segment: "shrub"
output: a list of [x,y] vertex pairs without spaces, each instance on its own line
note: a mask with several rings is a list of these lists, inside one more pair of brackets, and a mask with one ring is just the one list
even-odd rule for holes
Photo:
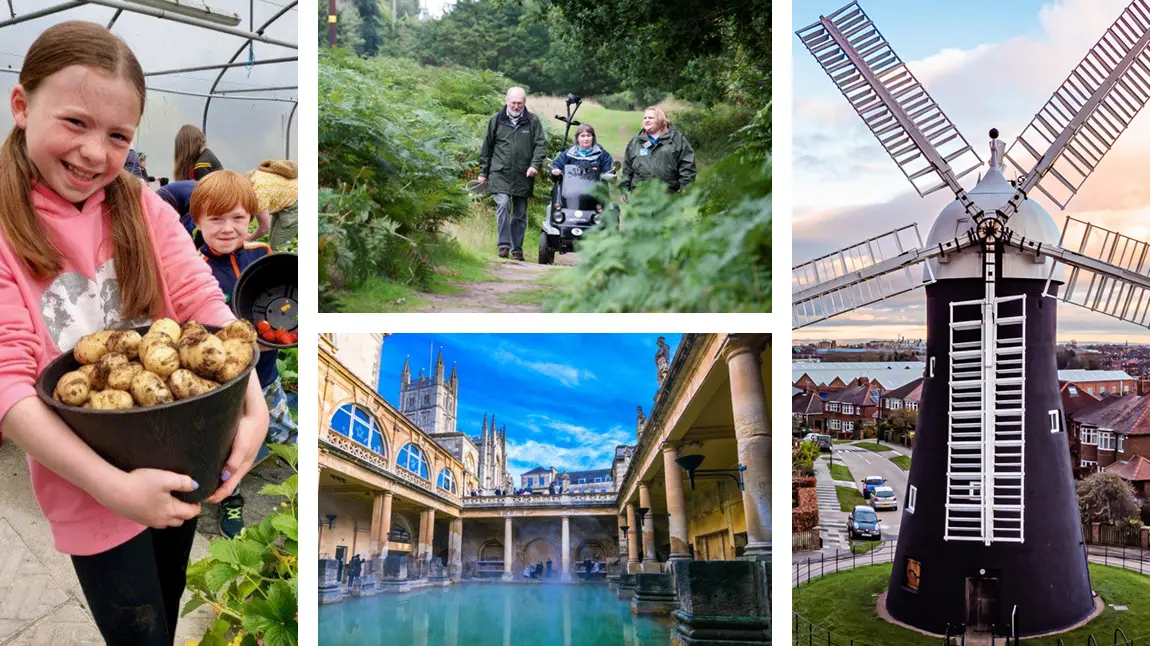
[[1098,472],[1087,477],[1078,483],[1077,490],[1082,521],[1088,523],[1117,524],[1139,516],[1140,508],[1131,485],[1115,474],[1102,472]]
[[606,108],[613,110],[631,111],[642,110],[650,106],[657,104],[668,96],[664,92],[651,90],[641,91],[629,90],[621,92],[596,96],[595,99]]
[[686,136],[699,158],[706,160],[717,159],[728,155],[741,143],[739,131],[750,123],[755,116],[755,110],[749,107],[720,104],[707,109],[691,109],[675,112],[669,115],[676,128]]
[[817,495],[817,489],[812,488],[798,488],[796,492],[797,504],[792,511],[792,532],[799,532],[808,530],[818,525],[819,521],[819,513]]

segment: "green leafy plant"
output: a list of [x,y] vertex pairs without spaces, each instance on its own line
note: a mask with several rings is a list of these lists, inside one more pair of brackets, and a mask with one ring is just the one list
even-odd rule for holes
[[279,372],[284,390],[288,392],[298,392],[298,347],[280,351],[277,360],[277,368]]
[[[202,605],[209,605],[217,617],[200,640],[199,646],[295,646],[298,642],[298,475],[294,473],[281,483],[265,485],[258,494],[282,499],[277,510],[263,519],[258,525],[248,526],[235,539],[215,538],[210,544],[208,557],[189,565],[187,572],[187,587],[192,593],[192,598],[183,609],[184,616]],[[271,444],[268,449],[296,471],[299,451],[295,445]]]

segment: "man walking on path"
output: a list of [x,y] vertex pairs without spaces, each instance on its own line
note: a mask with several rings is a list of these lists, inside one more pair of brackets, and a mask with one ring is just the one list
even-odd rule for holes
[[486,183],[496,202],[498,234],[498,256],[505,259],[510,254],[516,260],[524,260],[522,247],[527,225],[527,199],[533,195],[534,178],[540,170],[546,153],[546,141],[542,121],[525,109],[526,95],[522,88],[512,87],[506,94],[506,107],[490,118],[481,150],[479,183]]

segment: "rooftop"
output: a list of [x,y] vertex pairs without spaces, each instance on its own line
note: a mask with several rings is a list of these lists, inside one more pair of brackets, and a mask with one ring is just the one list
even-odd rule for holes
[[918,378],[900,387],[890,391],[884,394],[884,398],[914,401],[920,401],[921,397],[921,393],[924,377],[918,377]]
[[869,380],[878,380],[886,389],[894,389],[922,376],[926,363],[917,361],[901,362],[809,362],[797,361],[792,363],[792,384],[798,381],[805,374],[818,384],[830,384],[837,378],[848,384],[864,376]]
[[1058,370],[1058,381],[1086,382],[1105,381],[1135,380],[1136,379],[1122,370],[1090,370],[1074,369],[1072,370]]
[[1104,468],[1105,472],[1116,474],[1123,479],[1131,482],[1150,481],[1150,460],[1139,455],[1135,455],[1130,460],[1114,463]]
[[1150,419],[1146,419],[1146,413],[1150,403],[1150,397],[1135,395],[1129,395],[1120,397],[1107,397],[1096,403],[1082,408],[1071,414],[1071,419],[1081,424],[1100,428],[1109,429],[1122,434],[1133,435],[1150,435]]

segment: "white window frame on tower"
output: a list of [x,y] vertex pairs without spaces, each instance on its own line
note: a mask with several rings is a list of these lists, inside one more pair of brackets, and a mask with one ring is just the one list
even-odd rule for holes
[[1062,431],[1061,416],[1060,409],[1050,409],[1048,413],[1050,421],[1050,433],[1056,433]]

